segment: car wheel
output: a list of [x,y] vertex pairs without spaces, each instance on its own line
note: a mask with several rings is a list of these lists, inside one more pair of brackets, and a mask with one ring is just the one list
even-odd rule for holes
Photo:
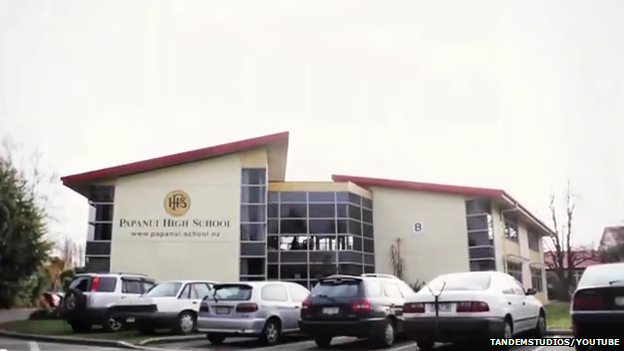
[[136,321],[135,324],[137,331],[141,334],[146,335],[150,335],[154,333],[155,329],[153,325],[149,323],[141,321]]
[[71,321],[69,323],[71,327],[73,332],[78,333],[87,333],[91,331],[92,329],[92,324],[85,321]]
[[275,345],[279,343],[281,339],[281,323],[276,319],[269,319],[266,323],[263,329],[261,339],[265,345]]
[[393,345],[395,340],[395,330],[393,322],[389,319],[387,319],[384,324],[377,337],[376,340],[381,346],[385,347],[389,347]]
[[545,315],[541,312],[540,312],[535,329],[533,333],[534,334],[536,338],[542,338],[546,335],[547,329],[547,320]]
[[219,334],[207,334],[207,338],[212,345],[219,346],[223,344],[225,339],[226,339],[225,335]]
[[435,343],[433,340],[417,340],[416,342],[419,349],[423,351],[427,351],[432,350],[434,349]]
[[[504,325],[502,338],[506,339],[510,339],[513,338],[513,328],[511,322],[507,319],[505,319]],[[498,347],[499,350],[509,350],[509,346],[503,345]]]
[[122,330],[123,328],[123,323],[119,322],[115,318],[109,317],[105,323],[103,325],[103,330],[107,332],[117,332]]
[[70,289],[66,294],[62,302],[63,306],[63,311],[66,316],[73,319],[77,317],[85,311],[86,307],[86,300],[85,296],[82,291],[74,289]]
[[196,330],[196,326],[197,322],[196,320],[196,316],[193,312],[189,311],[182,311],[178,316],[177,320],[177,324],[175,327],[177,333],[185,335],[192,333]]
[[329,348],[331,344],[332,338],[331,336],[316,336],[314,340],[318,348],[325,349]]

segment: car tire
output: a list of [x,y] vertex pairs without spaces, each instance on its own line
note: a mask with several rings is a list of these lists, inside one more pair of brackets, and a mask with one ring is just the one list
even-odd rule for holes
[[395,341],[396,333],[393,321],[389,319],[386,319],[383,324],[381,328],[377,332],[377,334],[373,338],[376,343],[383,347],[391,347]]
[[103,323],[102,327],[105,332],[117,332],[121,331],[124,327],[123,323],[118,321],[112,317],[109,316]]
[[432,340],[416,340],[417,345],[419,349],[419,350],[426,351],[433,350],[435,345],[435,342]]
[[267,346],[271,346],[279,344],[281,340],[281,322],[277,319],[273,318],[268,320],[265,325],[262,331],[261,341]]
[[179,314],[177,318],[175,327],[173,329],[177,334],[186,335],[193,333],[196,329],[197,325],[197,319],[195,313],[191,311],[184,311]]
[[139,334],[146,335],[150,335],[154,334],[155,329],[153,325],[150,323],[142,321],[136,321],[135,324],[136,330],[137,330]]
[[547,327],[547,321],[546,317],[544,313],[540,311],[536,326],[532,333],[535,338],[542,338],[546,335]]
[[226,338],[226,336],[222,334],[207,334],[207,338],[211,344],[211,345],[218,346],[223,345],[224,342]]
[[[504,324],[501,338],[508,339],[513,338],[514,333],[513,332],[513,326],[510,320],[506,318],[504,322]],[[502,351],[506,351],[510,349],[510,347],[506,345],[501,345],[496,348]]]
[[318,336],[314,338],[314,340],[318,348],[323,349],[328,349],[331,345],[332,337],[330,336]]
[[92,324],[86,321],[78,320],[68,322],[71,328],[74,333],[87,333],[91,331],[92,329]]
[[69,289],[66,294],[62,302],[63,311],[66,316],[71,318],[71,316],[75,318],[85,313],[86,308],[86,298],[83,292],[79,290],[75,289]]

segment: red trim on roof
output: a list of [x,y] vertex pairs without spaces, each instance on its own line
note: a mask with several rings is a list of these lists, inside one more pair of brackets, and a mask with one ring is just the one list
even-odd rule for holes
[[[575,260],[580,260],[575,266],[576,269],[583,269],[593,265],[601,264],[602,263],[598,260],[593,252],[588,250],[576,250],[574,252],[577,258]],[[556,253],[552,251],[544,252],[544,262],[549,270],[555,267]],[[563,261],[564,267],[562,268],[567,268],[567,261],[568,257],[567,252],[563,252]]]
[[69,187],[101,180],[114,178],[163,168],[236,153],[277,143],[288,143],[289,137],[288,131],[229,143],[160,157],[101,169],[67,176],[60,178],[64,185]]
[[408,190],[428,192],[467,196],[484,197],[500,200],[512,206],[517,206],[527,219],[531,221],[548,232],[552,232],[550,228],[503,190],[499,189],[450,185],[418,182],[377,178],[373,178],[345,175],[332,175],[332,180],[336,182],[351,182],[365,187],[369,187],[373,186],[391,188],[402,190]]

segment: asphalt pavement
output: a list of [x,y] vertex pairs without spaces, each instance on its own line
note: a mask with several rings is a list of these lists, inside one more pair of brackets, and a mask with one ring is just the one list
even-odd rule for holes
[[123,350],[128,351],[128,349],[111,348],[93,347],[77,345],[58,344],[12,339],[0,338],[0,351],[76,351],[119,351]]

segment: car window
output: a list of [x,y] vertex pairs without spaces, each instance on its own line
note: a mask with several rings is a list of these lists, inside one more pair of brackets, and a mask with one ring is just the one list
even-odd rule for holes
[[382,296],[382,286],[381,281],[380,281],[376,279],[372,279],[368,280],[365,280],[364,284],[366,291],[367,295],[370,297],[377,297]]
[[276,284],[267,285],[262,287],[261,294],[261,299],[267,301],[281,301],[279,302],[287,301],[288,299],[286,288],[282,285]]
[[154,286],[144,295],[152,297],[176,297],[179,291],[183,284],[179,282],[168,282],[166,283],[162,283]]
[[71,289],[75,289],[84,292],[86,292],[88,288],[88,284],[90,279],[90,277],[86,277],[82,276],[84,277],[78,277],[73,280],[70,284],[69,287]]
[[577,287],[580,288],[595,286],[603,286],[616,285],[620,286],[624,284],[624,263],[616,263],[612,264],[604,264],[589,266],[582,275]]
[[141,281],[139,280],[126,279],[122,279],[122,293],[135,294],[142,294],[144,290],[143,289],[143,285]]
[[333,281],[322,281],[312,290],[311,294],[315,296],[324,295],[330,297],[356,297],[360,295],[360,287],[362,284],[362,280],[343,280]]
[[252,287],[248,285],[244,284],[214,284],[213,287],[213,293],[209,294],[207,298],[214,298],[218,300],[241,301],[246,300],[250,300],[252,295]]
[[518,281],[514,278],[511,279],[511,285],[512,283],[513,290],[516,295],[525,295],[525,291],[523,285]]
[[297,303],[302,302],[309,296],[309,291],[306,289],[300,286],[294,285],[288,285],[288,290],[292,301]]
[[465,273],[457,273],[455,274],[447,274],[439,276],[428,283],[429,288],[434,292],[437,293],[443,289],[443,291],[480,291],[489,289],[491,282],[491,275],[487,274]]
[[385,283],[384,286],[384,294],[386,297],[395,298],[403,298],[403,294],[402,296],[400,289],[399,291],[399,287],[392,283]]
[[153,287],[156,285],[155,282],[147,280],[141,280],[143,292],[147,292],[148,291]]
[[91,286],[90,290],[98,292],[115,292],[118,278],[114,277],[102,277],[94,276],[91,282]]
[[403,296],[406,297],[407,297],[415,293],[415,291],[408,285],[402,282],[398,283],[397,282],[399,289],[400,289]]
[[209,294],[211,290],[208,284],[202,283],[194,283],[193,286],[195,293],[196,296],[199,296],[196,298],[202,299]]
[[188,299],[193,298],[193,290],[191,284],[186,284],[183,289],[179,297],[181,299]]

